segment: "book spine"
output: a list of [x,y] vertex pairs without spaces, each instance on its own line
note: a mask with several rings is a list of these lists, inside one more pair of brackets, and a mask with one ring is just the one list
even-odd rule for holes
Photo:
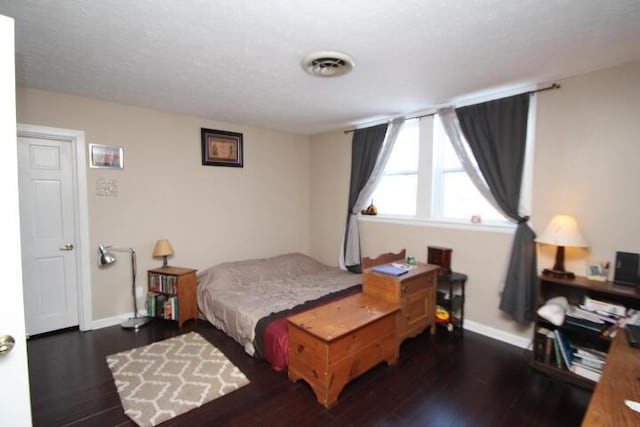
[[564,335],[561,331],[556,329],[554,332],[562,358],[567,369],[571,366],[572,354],[571,348],[568,341]]
[[534,360],[540,362],[544,362],[544,355],[545,349],[546,335],[539,330],[536,335],[534,346]]
[[544,359],[544,363],[549,364],[551,364],[552,359],[553,347],[553,338],[552,338],[548,336],[546,337],[545,348]]
[[554,358],[555,362],[557,368],[561,369],[563,368],[562,363],[562,357],[560,354],[559,344],[557,338],[553,338],[553,343],[555,359]]

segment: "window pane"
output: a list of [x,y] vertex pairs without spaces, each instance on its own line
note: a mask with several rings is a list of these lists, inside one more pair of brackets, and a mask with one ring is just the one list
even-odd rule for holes
[[417,179],[417,174],[409,174],[407,175],[399,175],[383,176],[380,181],[372,197],[374,203],[379,213],[384,214],[409,215],[416,215],[416,209]]
[[469,178],[464,172],[450,172],[443,174],[443,210],[442,214],[444,218],[448,218],[470,220],[472,215],[480,215],[483,221],[487,220],[494,221],[505,221],[504,217],[490,205],[478,191]]
[[439,145],[441,149],[441,162],[440,167],[444,169],[461,168],[462,166],[444,129],[441,121],[439,115],[434,115],[434,143]]
[[417,171],[418,164],[419,136],[418,120],[410,120],[404,124],[399,133],[392,152],[385,168],[385,173],[390,173],[404,171]]

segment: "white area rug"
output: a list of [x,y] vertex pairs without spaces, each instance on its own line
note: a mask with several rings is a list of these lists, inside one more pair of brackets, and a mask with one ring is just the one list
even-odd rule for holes
[[249,383],[245,375],[236,367],[216,348],[197,333],[192,332],[128,351],[107,356],[107,363],[112,372],[125,413],[139,426],[153,426],[202,405],[223,395],[240,388]]

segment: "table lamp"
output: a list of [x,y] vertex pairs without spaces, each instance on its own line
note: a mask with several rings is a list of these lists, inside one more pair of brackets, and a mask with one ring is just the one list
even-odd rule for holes
[[164,268],[168,266],[167,263],[167,256],[173,255],[174,251],[168,239],[163,239],[156,241],[153,252],[153,257],[163,257],[163,263],[162,267]]
[[564,261],[565,247],[588,247],[588,244],[580,232],[576,219],[568,215],[555,215],[546,228],[535,240],[538,243],[553,245],[557,245],[555,263],[552,269],[544,269],[542,274],[562,279],[571,279],[575,278],[575,274],[571,272],[567,272],[564,267]]

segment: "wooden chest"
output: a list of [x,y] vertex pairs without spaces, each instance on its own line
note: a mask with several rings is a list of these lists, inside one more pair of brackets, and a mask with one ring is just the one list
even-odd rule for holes
[[393,365],[398,357],[398,348],[396,334],[396,314],[399,305],[361,294],[357,294],[288,318],[289,324],[289,378],[294,382],[302,378],[311,386],[319,402],[328,408],[337,401],[338,396],[348,382],[383,361]]
[[436,326],[435,319],[436,297],[439,266],[421,263],[417,263],[415,268],[400,276],[393,276],[375,272],[371,269],[365,270],[363,277],[363,293],[378,298],[400,305],[401,309],[398,318],[397,326],[398,330],[397,336],[399,344],[406,338],[413,337],[424,331],[428,327],[432,328],[430,333],[434,334]]

